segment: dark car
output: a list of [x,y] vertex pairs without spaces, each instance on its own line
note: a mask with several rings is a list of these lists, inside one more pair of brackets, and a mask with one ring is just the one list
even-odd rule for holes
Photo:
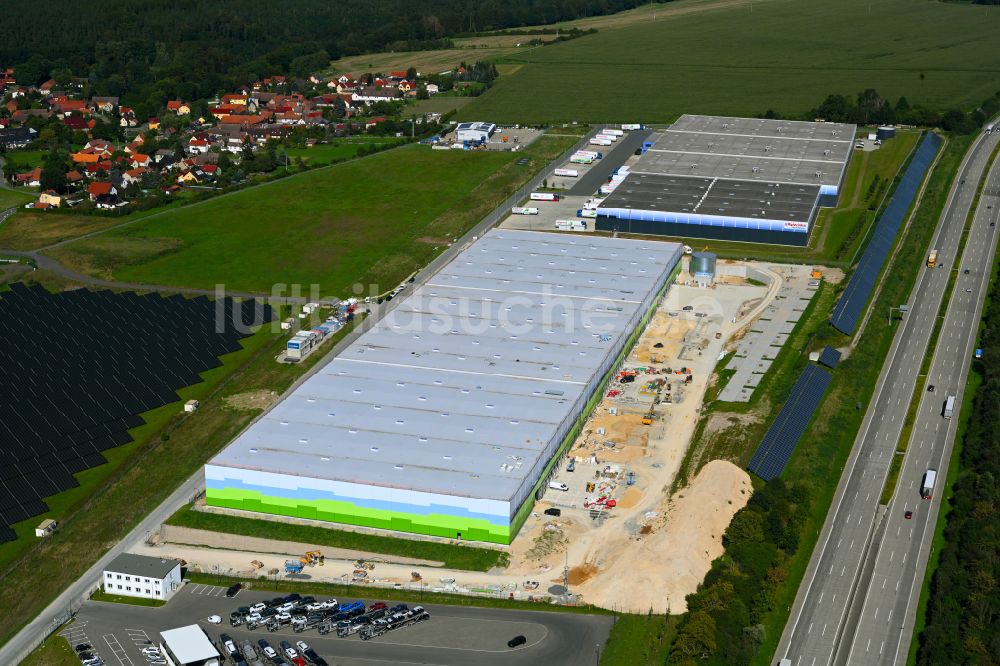
[[913,513],[911,510],[907,510],[904,514],[905,519],[912,519]]
[[687,305],[682,308],[683,311],[691,311],[693,310],[693,306],[691,305]]
[[970,269],[964,269],[963,273],[967,275],[970,274]]
[[927,390],[929,392],[934,392],[935,390],[935,385],[931,384],[929,384]]
[[288,603],[289,602],[298,602],[303,598],[297,593],[293,593],[284,597],[284,602]]
[[78,652],[82,652],[87,651],[92,649],[92,645],[88,643],[82,643],[75,646],[75,650]]
[[241,583],[236,583],[228,588],[225,595],[227,598],[231,598],[236,596],[236,595],[243,587]]
[[507,644],[509,648],[514,648],[525,644],[526,640],[525,636],[519,635],[509,640]]
[[544,510],[544,514],[557,517],[561,516],[561,509],[553,507],[551,507]]

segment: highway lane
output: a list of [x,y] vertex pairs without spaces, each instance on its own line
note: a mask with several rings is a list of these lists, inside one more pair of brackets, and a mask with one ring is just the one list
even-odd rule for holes
[[[178,509],[190,501],[204,490],[204,475],[200,468],[120,541],[99,558],[91,567],[0,649],[0,664],[17,664],[47,636],[79,609],[83,602],[95,588],[105,567],[118,555],[141,543]],[[516,192],[431,262],[415,276],[413,288],[423,284],[458,253],[509,213],[510,206],[516,205],[552,173],[552,169],[562,164],[577,150],[588,144],[590,137],[597,133],[595,129],[553,161],[534,178]],[[327,352],[325,357],[291,386],[284,395],[294,390],[310,376],[321,368],[395,307],[398,301],[394,300],[379,308],[373,308],[371,316]],[[250,425],[269,411],[265,410]]]
[[[879,506],[880,495],[896,446],[932,329],[929,324],[937,314],[947,284],[948,270],[940,269],[922,269],[908,304],[910,309],[901,322],[842,476],[831,508],[779,644],[777,655],[791,659],[795,665],[814,666],[832,664],[847,630],[846,645],[852,640],[853,630],[848,613],[859,579],[864,579],[863,563],[884,512]],[[943,266],[953,266],[964,222],[996,136],[978,138],[960,167],[933,240]]]
[[[957,403],[961,404],[995,253],[1000,217],[1000,162],[992,168],[980,199],[961,260],[951,268],[957,275],[953,293],[946,312],[926,382],[936,388],[922,394],[897,489],[882,526],[872,574],[865,594],[855,597],[862,600],[853,643],[844,656],[848,664],[905,664],[912,635],[917,603],[941,503],[940,499],[957,428],[957,421],[942,416],[944,402],[949,395],[957,396]],[[938,470],[937,491],[929,502],[920,497],[921,482],[926,469]],[[914,512],[911,520],[904,517],[907,510]],[[996,136],[989,144],[994,145],[1000,138]]]

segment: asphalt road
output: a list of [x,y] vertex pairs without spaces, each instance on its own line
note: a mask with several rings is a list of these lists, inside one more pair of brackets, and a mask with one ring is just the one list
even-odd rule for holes
[[[918,374],[955,259],[963,226],[990,153],[1000,136],[980,136],[962,164],[932,242],[943,268],[922,269],[907,312],[901,322],[853,448],[805,578],[797,596],[776,655],[791,659],[794,665],[811,666],[846,662],[856,635],[861,636],[873,627],[860,627],[858,617],[870,585],[890,585],[885,578],[872,577],[882,537],[894,524],[900,503],[913,505],[912,470],[927,461],[925,455],[912,455],[890,514],[879,503],[881,492],[900,434]],[[866,635],[859,645],[866,659],[886,654],[886,647],[881,641],[873,646]],[[890,547],[881,566],[901,566],[904,554]],[[940,385],[957,387],[961,362],[948,368],[955,373],[953,381],[938,381]],[[953,351],[945,355],[951,360],[957,359],[957,348],[944,336],[940,346]],[[974,329],[979,321],[969,319],[955,324]],[[896,612],[894,636],[899,637],[900,610]],[[883,621],[892,621],[888,607],[881,610]],[[956,294],[964,295],[965,281],[960,279]],[[974,239],[971,246],[983,247],[984,242]],[[900,530],[900,537],[910,537]]]
[[[578,665],[594,664],[607,639],[613,620],[613,616],[448,606],[431,603],[422,604],[432,616],[428,621],[394,631],[365,642],[357,636],[338,638],[333,633],[322,637],[314,629],[296,635],[289,627],[273,633],[261,628],[251,631],[228,625],[229,613],[236,608],[274,597],[275,593],[242,591],[233,599],[225,599],[223,587],[187,584],[161,609],[89,601],[81,609],[75,622],[61,632],[73,644],[90,643],[109,666],[145,666],[140,650],[146,639],[158,644],[160,632],[198,622],[218,647],[220,633],[227,633],[238,643],[249,639],[256,649],[258,639],[264,638],[277,649],[280,641],[305,641],[331,664],[342,666],[358,666],[377,663],[433,665],[437,666],[567,664]],[[506,647],[507,640],[521,634],[528,640],[524,646],[514,649]],[[211,614],[223,617],[222,625],[209,624],[206,620]]]
[[[948,395],[957,395],[957,405],[961,404],[993,262],[1000,223],[1000,163],[995,163],[983,190],[961,260],[951,267],[957,276],[926,381],[936,389],[922,394],[896,493],[882,522],[869,558],[872,562],[870,575],[863,580],[852,609],[853,639],[849,647],[843,645],[841,662],[852,664],[905,664],[912,635],[918,599],[941,503],[940,498],[956,433],[957,420],[943,418],[943,405]],[[920,493],[924,472],[930,468],[938,471],[937,491],[930,501],[922,500]],[[912,519],[905,519],[906,510],[913,511]],[[988,145],[995,145],[1000,137],[994,137]]]
[[[175,511],[198,496],[204,489],[204,473],[199,469],[119,542],[113,546],[80,577],[9,641],[0,648],[0,664],[17,664],[48,635],[71,616],[96,587],[104,568],[118,555],[145,541]],[[443,252],[414,277],[413,289],[423,284],[458,253],[491,228],[545,179],[550,176],[552,169],[566,161],[572,153],[587,143],[596,130],[587,135],[556,159],[523,187],[513,194],[465,235]],[[378,308],[373,308],[370,316],[326,353],[325,357],[286,391],[286,395],[321,368],[395,307],[399,300],[393,300]],[[266,410],[256,418],[261,418],[270,410]]]

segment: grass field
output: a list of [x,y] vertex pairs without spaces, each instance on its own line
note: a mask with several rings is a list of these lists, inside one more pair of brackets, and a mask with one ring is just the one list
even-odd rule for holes
[[[21,206],[33,200],[38,196],[34,193],[21,190],[13,190],[4,188],[0,188],[0,211],[5,210],[8,208]],[[0,228],[1,231],[7,224],[6,221]]]
[[[275,283],[318,285],[324,295],[346,296],[354,284],[392,286],[437,255],[451,240],[469,228],[574,141],[571,137],[542,138],[520,153],[433,151],[415,144],[323,170],[314,171],[163,214],[149,220],[59,248],[52,256],[81,272],[146,283],[211,288],[219,282],[236,291],[269,292]],[[514,163],[523,156],[531,159],[525,167]]]
[[862,89],[873,88],[894,101],[900,96],[935,109],[970,108],[1000,89],[1000,49],[990,48],[1000,27],[1000,12],[969,4],[928,2],[924,0],[887,0],[877,3],[855,0],[832,3],[805,3],[792,0],[772,0],[749,3],[717,3],[712,10],[671,14],[668,6],[658,19],[600,30],[597,34],[504,57],[503,62],[524,65],[499,79],[492,90],[459,111],[459,119],[487,118],[493,122],[617,121],[666,122],[685,112],[753,116],[771,109],[790,114],[804,113],[834,92],[853,96]]
[[196,511],[185,506],[167,520],[168,524],[223,533],[312,544],[395,555],[444,562],[444,567],[472,571],[487,571],[496,566],[505,566],[506,554],[497,550],[429,541],[423,541],[321,527]]
[[58,634],[52,634],[22,662],[22,666],[79,666],[80,662],[67,640]]
[[161,599],[152,599],[126,596],[122,595],[108,594],[102,590],[98,590],[91,596],[91,600],[110,603],[115,603],[147,607],[160,607],[165,605],[166,601]]

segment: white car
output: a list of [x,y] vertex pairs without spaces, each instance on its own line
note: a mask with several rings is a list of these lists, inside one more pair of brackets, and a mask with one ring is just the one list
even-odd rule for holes
[[287,613],[295,608],[295,604],[291,602],[288,602],[277,607],[276,610],[280,613]]
[[222,618],[218,615],[212,615],[205,619],[209,624],[221,624]]
[[280,622],[291,622],[291,615],[286,612],[279,613],[274,617]]
[[252,614],[256,614],[260,613],[268,607],[263,603],[258,603],[249,607]]
[[330,599],[322,603],[325,610],[335,610],[338,606],[338,601],[334,599]]
[[284,649],[285,655],[287,655],[289,659],[294,660],[298,655],[297,651],[293,647],[289,647]]
[[300,652],[304,653],[308,651],[310,647],[306,642],[302,641],[297,641],[296,646]]
[[237,648],[233,640],[229,640],[224,643],[225,650],[226,650],[228,654],[232,654],[237,652]]
[[263,650],[266,656],[273,661],[278,655],[276,651],[270,646],[265,646]]
[[326,607],[325,603],[321,602],[317,602],[306,605],[306,611],[317,611],[324,610]]

